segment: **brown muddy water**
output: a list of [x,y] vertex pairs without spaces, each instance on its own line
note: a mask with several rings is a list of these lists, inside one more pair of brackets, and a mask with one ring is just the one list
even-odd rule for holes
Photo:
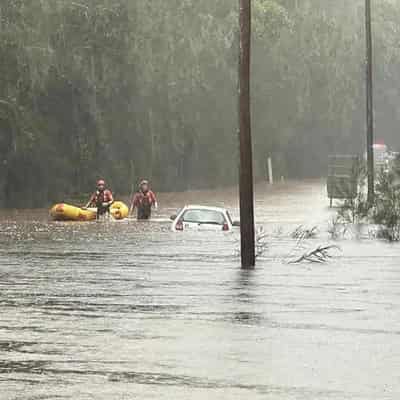
[[[256,215],[257,227],[264,227],[268,245],[253,272],[241,272],[237,255],[239,233],[172,233],[167,217],[186,202],[225,205],[237,216],[237,195],[235,190],[161,195],[161,211],[151,223],[139,223],[133,220],[108,223],[56,223],[48,221],[46,210],[0,212],[0,400],[83,399],[179,399],[319,399],[400,399],[400,246],[366,239],[339,241],[340,249],[327,264],[291,264],[287,263],[306,250],[329,242],[328,223],[333,214],[329,211],[323,182],[311,181],[279,185],[271,189],[262,184],[257,187]],[[289,234],[300,224],[320,227],[316,238],[298,244]]]

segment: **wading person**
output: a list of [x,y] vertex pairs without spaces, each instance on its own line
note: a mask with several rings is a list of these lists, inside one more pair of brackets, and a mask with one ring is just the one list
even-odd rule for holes
[[114,201],[112,193],[109,189],[106,189],[106,185],[104,180],[100,179],[97,183],[97,190],[94,192],[86,206],[86,208],[91,207],[97,207],[97,219],[106,214],[109,215],[110,211],[110,207]]
[[148,220],[151,216],[152,208],[158,209],[157,199],[155,195],[150,189],[149,184],[147,180],[143,180],[139,186],[139,190],[133,197],[131,202],[130,213],[133,214],[134,210],[137,209],[137,220]]

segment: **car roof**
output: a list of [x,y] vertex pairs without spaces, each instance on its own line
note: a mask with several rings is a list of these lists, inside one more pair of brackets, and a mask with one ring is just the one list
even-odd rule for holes
[[194,205],[188,205],[183,208],[186,210],[194,210],[192,209],[204,210],[215,211],[223,213],[227,212],[227,210],[223,208],[219,207],[208,206]]

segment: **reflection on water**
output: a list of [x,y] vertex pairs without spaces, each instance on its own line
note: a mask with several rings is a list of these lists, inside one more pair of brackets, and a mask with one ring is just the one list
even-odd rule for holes
[[270,234],[268,250],[259,260],[256,271],[241,271],[236,253],[238,233],[171,233],[167,217],[184,203],[214,203],[227,206],[237,215],[236,192],[166,194],[160,198],[164,207],[154,221],[143,224],[132,220],[109,223],[49,223],[46,211],[0,212],[0,388],[4,399],[244,399],[398,399],[400,390],[398,366],[400,362],[400,254],[398,247],[370,241],[340,243],[343,254],[326,265],[289,265],[284,261],[297,244],[287,234],[300,223],[318,224],[322,233],[309,246],[328,240],[323,234],[329,215],[323,186],[319,181],[278,186],[273,189],[258,186],[256,215],[258,223]]

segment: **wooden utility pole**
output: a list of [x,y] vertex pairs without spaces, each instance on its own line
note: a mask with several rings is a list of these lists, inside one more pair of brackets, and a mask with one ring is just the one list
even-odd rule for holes
[[372,204],[374,200],[374,152],[373,148],[374,134],[374,121],[373,98],[373,80],[372,39],[371,16],[371,0],[365,0],[365,10],[366,32],[366,106],[366,118],[367,140],[367,157],[368,179],[368,200],[369,204]]
[[239,0],[240,49],[239,60],[239,130],[240,152],[239,189],[240,193],[241,245],[241,261],[243,269],[251,269],[255,267],[255,239],[254,216],[254,197],[253,176],[252,153],[251,126],[250,88],[251,48],[251,0]]

